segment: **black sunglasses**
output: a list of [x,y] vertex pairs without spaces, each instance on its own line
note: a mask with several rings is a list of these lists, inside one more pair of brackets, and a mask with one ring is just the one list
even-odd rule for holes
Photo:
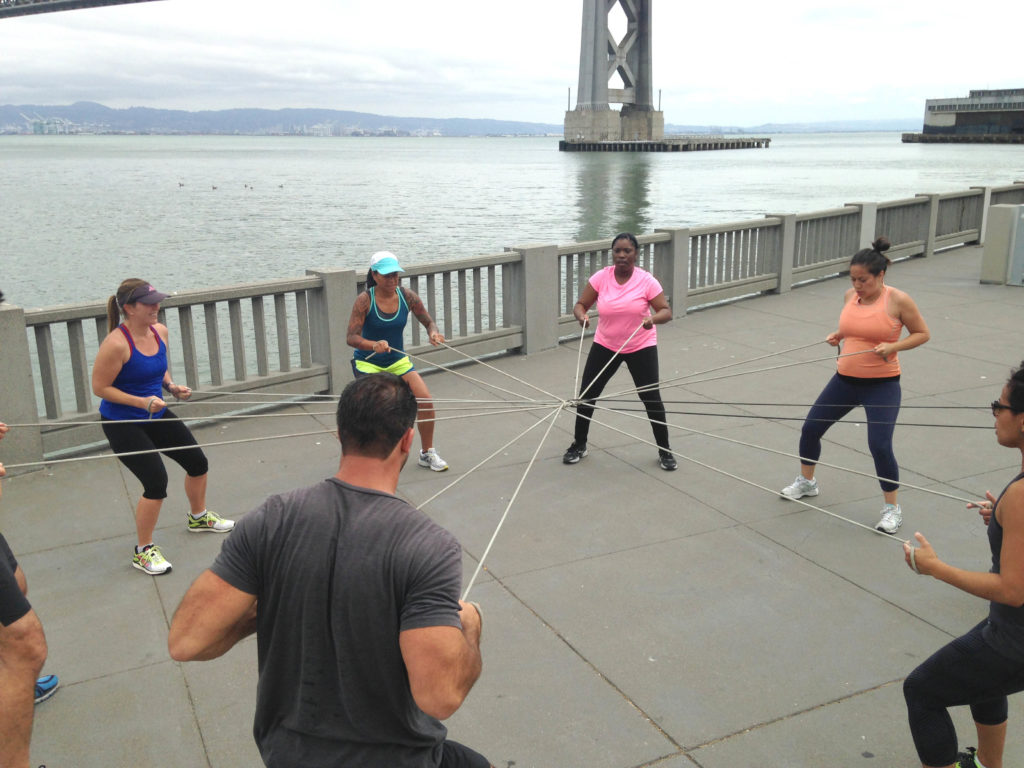
[[1009,410],[1015,413],[1019,412],[1010,405],[1002,403],[998,400],[994,400],[991,404],[991,409],[994,417],[998,416],[999,412],[1002,410]]

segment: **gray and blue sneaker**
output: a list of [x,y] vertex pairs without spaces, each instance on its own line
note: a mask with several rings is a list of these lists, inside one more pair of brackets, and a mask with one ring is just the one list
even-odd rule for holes
[[38,704],[48,699],[53,696],[59,686],[59,678],[55,675],[49,674],[37,679],[35,686],[35,694],[34,703]]

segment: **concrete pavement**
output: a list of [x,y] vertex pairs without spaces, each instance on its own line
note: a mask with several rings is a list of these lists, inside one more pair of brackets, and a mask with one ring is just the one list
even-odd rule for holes
[[[664,390],[681,465],[673,474],[660,470],[643,413],[605,413],[591,431],[590,456],[568,467],[559,458],[571,441],[572,412],[559,414],[513,504],[470,597],[484,606],[484,673],[462,709],[448,723],[452,737],[485,753],[498,768],[589,767],[916,766],[900,685],[913,666],[986,615],[987,603],[908,571],[898,542],[776,495],[799,471],[794,455],[801,418],[835,367],[827,344],[787,353],[834,330],[847,281],[839,279],[697,312],[658,329],[662,380],[778,353]],[[62,678],[57,696],[36,708],[32,763],[58,768],[152,764],[230,768],[261,764],[251,736],[257,659],[252,637],[213,663],[174,664],[165,651],[168,621],[189,583],[213,560],[223,537],[188,533],[177,465],[156,537],[175,570],[155,579],[130,568],[138,483],[112,459],[101,459],[56,465],[5,481],[0,524],[28,576],[31,601],[44,623],[51,652],[45,670]],[[893,265],[886,281],[913,295],[932,331],[931,343],[902,355],[904,408],[896,434],[905,522],[898,539],[922,530],[945,558],[964,568],[988,569],[985,527],[961,500],[999,489],[1019,470],[1019,455],[996,445],[988,405],[1023,355],[1024,289],[978,284],[981,250],[975,246]],[[438,474],[409,465],[399,491],[416,505],[465,475],[423,509],[462,540],[468,580],[548,427],[542,423],[466,477],[467,469],[555,410],[547,405],[536,412],[482,415],[439,422],[436,444],[453,469]],[[305,403],[268,416],[196,429],[200,443],[317,431],[315,435],[210,447],[210,508],[239,518],[271,493],[318,481],[338,468],[332,404]],[[859,410],[829,432],[820,467],[817,506],[872,527],[882,499],[873,473]],[[546,403],[572,394],[579,348],[569,343],[530,357],[506,357],[459,371]],[[479,384],[447,371],[426,379],[436,399],[496,398]],[[1006,765],[1024,763],[1023,697],[1012,698]],[[954,714],[963,745],[976,743],[968,712]],[[608,391],[632,387],[623,368]],[[639,407],[629,394],[618,407]]]

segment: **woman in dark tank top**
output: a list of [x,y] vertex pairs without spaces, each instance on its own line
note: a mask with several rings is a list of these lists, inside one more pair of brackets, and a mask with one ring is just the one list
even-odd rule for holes
[[[997,498],[987,491],[987,499],[967,505],[978,509],[987,529],[993,564],[989,572],[966,571],[942,561],[922,534],[915,533],[918,547],[907,541],[904,546],[905,560],[915,572],[933,577],[990,602],[989,616],[965,635],[943,647],[911,673],[903,684],[911,730],[922,766],[1002,768],[1008,710],[1007,695],[1024,690],[1024,481],[1024,363],[1012,373],[997,399],[991,405],[998,444],[1021,452],[1021,470]],[[958,754],[956,734],[947,707],[970,705],[978,736],[978,747]]]

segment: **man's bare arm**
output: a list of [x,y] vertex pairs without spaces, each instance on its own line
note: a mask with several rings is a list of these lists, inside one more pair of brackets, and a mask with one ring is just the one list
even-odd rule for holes
[[256,596],[237,589],[207,569],[193,583],[183,598],[172,620],[168,638],[168,647],[171,657],[177,661],[208,660],[221,656],[242,639],[256,631],[257,602]]

